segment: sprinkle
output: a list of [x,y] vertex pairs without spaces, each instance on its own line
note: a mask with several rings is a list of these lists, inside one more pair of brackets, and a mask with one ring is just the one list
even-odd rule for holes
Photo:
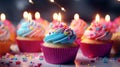
[[99,29],[101,28],[96,28],[97,31],[101,30]]
[[17,60],[16,56],[14,59],[13,57],[13,60]]
[[118,58],[118,62],[120,62],[120,58]]
[[89,66],[90,66],[90,64],[86,64]]
[[27,62],[27,58],[22,58],[23,60],[23,62]]
[[20,65],[22,63],[20,61],[16,61],[16,65]]
[[14,63],[11,61],[9,61],[9,63]]
[[103,63],[108,63],[108,58],[104,57],[103,59]]
[[38,67],[39,67],[43,64],[40,63],[38,63]]
[[91,60],[92,63],[96,62],[94,61],[96,60]]

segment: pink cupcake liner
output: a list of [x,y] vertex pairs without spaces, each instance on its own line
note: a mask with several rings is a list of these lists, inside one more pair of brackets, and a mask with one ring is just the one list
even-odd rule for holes
[[63,64],[71,62],[75,62],[74,61],[76,57],[77,51],[78,53],[79,46],[67,48],[54,48],[46,47],[42,45],[41,48],[42,46],[42,50],[44,54],[45,58],[45,59],[48,63],[57,64]]
[[21,52],[41,52],[41,45],[43,42],[44,41],[39,41],[35,40],[37,41],[33,40],[35,41],[22,40],[16,40],[19,48]]
[[80,43],[80,48],[83,54],[84,55],[90,58],[99,57],[104,57],[109,55],[110,53],[110,51],[112,47],[112,43],[100,44],[90,44],[84,43]]

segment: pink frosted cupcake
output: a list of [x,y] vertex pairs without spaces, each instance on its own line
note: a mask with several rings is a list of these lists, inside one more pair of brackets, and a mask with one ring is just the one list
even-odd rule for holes
[[44,29],[40,24],[33,21],[29,21],[31,22],[27,21],[22,23],[21,24],[18,30],[17,31],[17,39],[16,37],[18,45],[21,52],[40,52],[41,50],[40,46],[43,42],[44,34],[45,33]]
[[74,17],[74,21],[73,19],[70,25],[70,28],[74,30],[76,34],[77,38],[81,39],[82,36],[84,32],[88,25],[87,24],[84,20],[80,19],[78,14],[75,14]]
[[76,44],[74,42],[76,38],[76,36],[74,32],[72,32],[74,31],[65,26],[61,24],[57,24],[59,25],[55,25],[51,26],[51,29],[53,30],[49,31],[49,34],[45,36],[44,41],[45,42],[42,46],[43,54],[44,52],[45,59],[48,63],[57,64],[62,64],[72,62],[74,62],[76,56],[79,46]]
[[111,40],[112,35],[113,31],[110,27],[112,27],[110,22],[106,23],[106,22],[101,23],[103,22],[99,23],[101,22],[96,23],[98,22],[95,22],[91,23],[91,24],[85,32],[82,38],[80,46],[82,53],[86,56],[91,58],[96,57],[103,57],[109,55],[112,45]]
[[74,21],[73,19],[69,27],[75,31],[77,38],[75,42],[78,43],[79,43],[83,34],[85,30],[88,26],[86,22],[84,20],[80,19],[78,14],[75,14],[74,17]]

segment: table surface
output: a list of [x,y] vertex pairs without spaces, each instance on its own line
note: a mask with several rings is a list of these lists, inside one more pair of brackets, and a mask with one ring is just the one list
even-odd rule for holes
[[[13,55],[8,53],[9,54],[7,54],[1,58],[0,63],[0,67],[120,67],[120,60],[119,58],[115,59],[117,58],[105,58],[107,57],[103,58],[93,58],[91,59],[86,57],[82,55],[81,51],[79,50],[76,58],[75,63],[72,64],[58,65],[47,63],[44,59],[43,53],[42,52],[40,53],[21,53]],[[27,59],[26,61],[23,61],[22,57],[24,56],[29,56],[29,58],[32,57],[31,59]],[[10,56],[15,58],[16,56],[17,60],[15,59],[7,58],[5,58],[9,56],[10,58]],[[18,64],[15,62],[19,61],[21,63],[19,64],[18,62]],[[12,63],[9,62],[11,61]]]

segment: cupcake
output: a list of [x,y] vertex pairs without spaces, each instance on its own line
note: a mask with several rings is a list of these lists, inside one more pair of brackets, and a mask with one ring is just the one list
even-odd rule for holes
[[82,35],[82,39],[80,45],[81,50],[84,55],[90,58],[99,57],[103,57],[109,55],[112,45],[111,41],[112,33],[113,33],[110,27],[110,22],[106,23],[106,22],[101,23],[103,22],[100,23],[99,21],[98,23],[95,22],[91,23],[91,24],[85,32],[83,36]]
[[114,33],[112,37],[113,43],[113,50],[115,55],[119,55],[118,54],[120,55],[120,17],[119,17],[114,20],[114,24],[116,28],[116,32]]
[[3,25],[3,22],[0,22],[0,55],[4,54],[8,52],[10,52],[10,45],[12,44],[12,40],[10,38],[10,32],[7,25],[6,27],[4,23]]
[[63,64],[67,63],[72,62],[75,60],[76,55],[79,48],[80,47],[76,44],[74,42],[76,38],[76,36],[73,30],[72,30],[66,26],[61,24],[57,24],[57,25],[50,26],[51,30],[49,30],[49,34],[46,35],[44,39],[44,44],[42,45],[42,49],[45,59],[48,63],[57,64]]
[[9,32],[10,30],[10,39],[14,45],[15,42],[16,44],[16,39],[15,41],[16,35],[16,31],[15,27],[10,21],[6,19],[6,17],[4,13],[2,13],[1,16],[1,20],[6,27],[7,25]]
[[84,20],[80,19],[78,14],[75,14],[74,17],[74,21],[73,19],[70,25],[70,28],[74,30],[78,39],[82,39],[81,38],[84,32],[88,25],[87,24]]
[[33,21],[28,21],[21,23],[21,24],[18,30],[17,31],[17,39],[16,37],[18,45],[21,52],[40,52],[41,50],[40,46],[43,42],[44,34],[45,33],[44,29],[40,24]]

